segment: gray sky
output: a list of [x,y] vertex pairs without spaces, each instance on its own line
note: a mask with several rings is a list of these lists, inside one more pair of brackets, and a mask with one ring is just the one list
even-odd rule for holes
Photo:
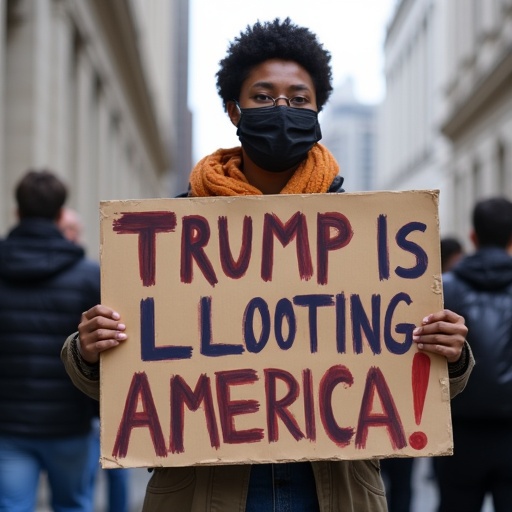
[[235,131],[223,109],[216,90],[215,77],[219,62],[224,56],[229,42],[247,26],[258,20],[265,21],[288,16],[298,25],[306,26],[316,33],[320,41],[332,55],[333,79],[334,86],[339,85],[348,76],[353,77],[356,96],[360,101],[373,103],[381,100],[384,94],[382,45],[384,40],[386,25],[394,9],[395,0],[314,0],[306,2],[302,0],[190,0],[190,46],[191,52],[189,102],[194,115],[194,162],[221,147],[231,147],[239,144]]

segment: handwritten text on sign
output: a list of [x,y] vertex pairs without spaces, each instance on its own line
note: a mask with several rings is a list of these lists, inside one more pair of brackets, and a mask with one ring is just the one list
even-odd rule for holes
[[437,194],[429,190],[416,192],[129,201],[102,202],[102,302],[120,311],[130,339],[102,357],[101,382],[102,432],[102,460],[105,467],[237,463],[247,461],[368,458],[373,456],[447,453],[452,449],[445,361],[417,353],[411,333],[426,315],[441,308]]

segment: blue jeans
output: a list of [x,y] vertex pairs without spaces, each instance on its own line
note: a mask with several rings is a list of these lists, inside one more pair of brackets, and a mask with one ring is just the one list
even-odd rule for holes
[[93,512],[93,495],[90,484],[89,457],[91,435],[65,438],[29,438],[0,435],[0,512],[33,512],[36,506],[39,478],[42,471],[47,473],[51,496],[51,506],[55,512]]
[[96,487],[98,471],[103,471],[106,477],[108,509],[109,512],[129,512],[129,491],[128,487],[129,479],[129,469],[107,469],[103,470],[99,465],[100,451],[100,428],[99,419],[93,420],[92,437],[92,445],[90,453],[91,486]]
[[252,464],[246,508],[246,512],[265,512],[269,511],[280,512],[319,512],[319,507],[314,476],[311,463],[307,462],[298,462],[296,463],[262,464]]

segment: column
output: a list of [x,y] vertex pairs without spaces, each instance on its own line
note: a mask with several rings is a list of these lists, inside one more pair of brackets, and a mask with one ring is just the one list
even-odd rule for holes
[[[68,182],[73,180],[72,163],[72,132],[74,87],[72,73],[72,60],[74,56],[74,35],[73,26],[65,8],[65,2],[52,2],[52,28],[51,41],[53,50],[51,59],[46,64],[51,71],[50,84],[52,92],[48,108],[51,121],[46,125],[49,134],[48,147],[48,160],[50,167],[56,170]],[[73,197],[75,191],[70,191]]]
[[440,216],[440,222],[441,234],[444,235],[456,233],[456,210],[457,206],[456,185],[457,176],[456,171],[447,161],[444,167],[444,172],[441,179],[440,198],[439,204]]
[[480,141],[479,148],[479,159],[481,167],[481,183],[482,189],[479,195],[481,197],[487,197],[497,195],[501,193],[499,189],[498,178],[498,173],[497,150],[498,146],[497,142],[491,133],[487,133],[485,139]]
[[4,106],[5,104],[5,86],[4,77],[6,76],[5,61],[5,57],[6,49],[5,45],[7,30],[6,24],[7,20],[6,12],[8,3],[4,1],[0,3],[0,168],[3,172],[0,172],[0,202],[2,206],[0,208],[0,236],[3,236],[8,227],[8,196],[10,192],[7,185],[5,166],[4,144],[5,130],[4,124],[5,112]]
[[113,199],[120,199],[122,196],[120,189],[121,187],[120,183],[122,179],[119,168],[121,164],[119,156],[119,137],[120,123],[118,115],[111,112],[109,122],[109,161],[110,167],[109,171],[110,193],[111,191],[110,197]]
[[474,203],[474,185],[472,173],[472,161],[468,158],[464,158],[460,163],[460,182],[458,179],[456,192],[457,196],[457,210],[455,213],[457,221],[457,229],[461,237],[467,238],[470,228],[470,223],[469,219]]
[[499,19],[499,0],[483,0],[481,4],[481,15],[482,13],[481,26],[483,31],[486,36],[496,32]]
[[112,171],[111,164],[109,159],[110,155],[109,150],[110,138],[109,125],[109,110],[104,87],[100,87],[98,93],[98,183],[100,199],[110,199],[113,192],[109,177]]
[[74,181],[71,185],[75,189],[77,207],[84,219],[85,224],[89,224],[92,218],[90,212],[92,207],[91,202],[93,187],[91,180],[92,159],[91,130],[91,109],[93,85],[93,76],[92,67],[84,45],[76,54],[76,86],[75,96],[76,108],[75,131],[74,135],[75,159],[74,163],[75,173]]
[[52,95],[52,85],[51,81],[54,61],[52,53],[52,21],[50,0],[42,0],[33,3],[34,22],[32,43],[33,61],[33,74],[31,78],[34,82],[34,108],[33,112],[34,134],[32,142],[33,150],[33,160],[31,164],[37,166],[49,166],[49,143],[52,124],[50,106]]
[[502,127],[501,138],[502,147],[503,151],[500,164],[503,175],[504,187],[501,192],[509,198],[512,198],[512,119],[509,118]]

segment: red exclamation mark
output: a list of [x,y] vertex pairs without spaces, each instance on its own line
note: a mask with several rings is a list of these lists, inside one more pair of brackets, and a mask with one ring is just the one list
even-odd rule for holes
[[[415,419],[416,424],[419,425],[421,421],[429,381],[430,365],[430,358],[425,353],[416,353],[413,358],[412,371],[412,382],[413,400]],[[428,439],[424,432],[419,431],[412,433],[409,437],[409,443],[411,447],[417,450],[421,450],[426,446]]]

